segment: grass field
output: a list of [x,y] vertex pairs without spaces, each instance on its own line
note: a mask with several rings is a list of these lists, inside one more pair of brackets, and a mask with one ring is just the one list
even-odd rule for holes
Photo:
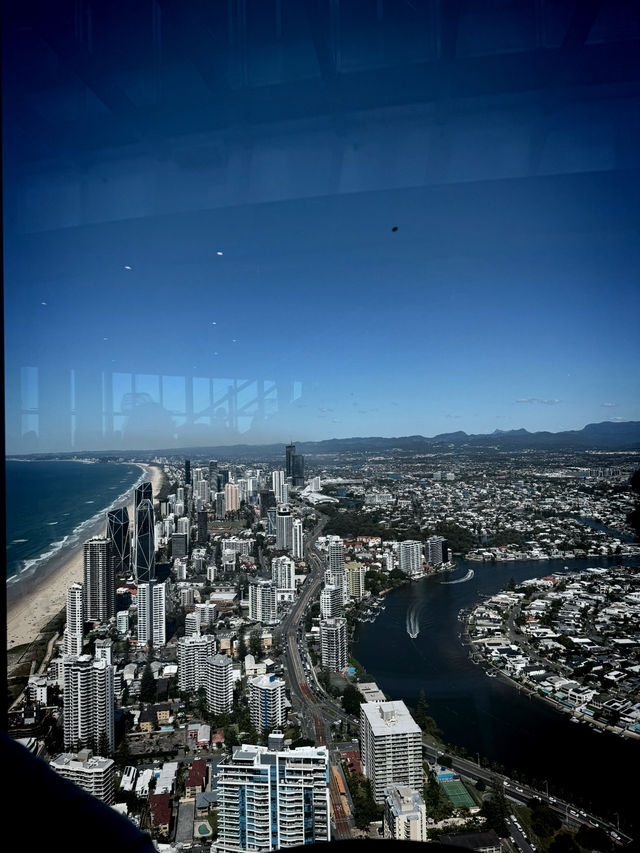
[[465,807],[472,808],[477,806],[475,802],[461,781],[457,780],[443,780],[440,784],[447,797],[456,808]]

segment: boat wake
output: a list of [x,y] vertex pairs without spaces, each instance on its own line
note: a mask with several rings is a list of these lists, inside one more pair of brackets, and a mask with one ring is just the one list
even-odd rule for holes
[[413,639],[417,638],[420,631],[420,616],[421,606],[417,603],[413,603],[407,611],[406,620],[406,629],[409,636]]
[[449,585],[452,584],[457,584],[465,582],[473,578],[474,576],[474,569],[469,569],[464,577],[455,580],[449,581],[441,581],[441,584]]

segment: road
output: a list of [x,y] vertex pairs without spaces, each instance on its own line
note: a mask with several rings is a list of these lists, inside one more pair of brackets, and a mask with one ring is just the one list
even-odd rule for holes
[[[612,823],[578,809],[572,804],[548,795],[520,782],[516,782],[501,774],[496,773],[480,766],[475,762],[455,756],[451,756],[453,769],[462,776],[467,776],[474,780],[481,779],[490,784],[495,781],[503,785],[505,795],[507,799],[525,805],[531,798],[537,798],[546,803],[571,828],[576,829],[581,825],[600,828],[610,836],[618,844],[631,842],[631,838],[623,833]],[[444,755],[444,750],[436,747],[423,741],[423,755],[433,762],[438,756]],[[525,847],[521,848],[529,853]]]
[[[292,705],[300,712],[303,735],[315,741],[316,745],[326,745],[329,750],[331,763],[339,765],[333,748],[330,722],[326,717],[321,704],[316,700],[308,684],[300,651],[298,636],[301,631],[307,607],[318,595],[323,582],[325,567],[314,550],[314,546],[328,519],[323,516],[311,534],[305,538],[305,557],[311,571],[304,584],[300,595],[282,623],[284,642],[284,665],[288,678]],[[334,826],[334,835],[339,839],[349,839],[352,835],[353,820],[345,812],[339,789],[331,773],[330,795]]]

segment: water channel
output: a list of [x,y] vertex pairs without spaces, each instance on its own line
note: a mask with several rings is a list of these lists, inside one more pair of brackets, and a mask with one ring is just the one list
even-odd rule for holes
[[[465,747],[471,757],[480,756],[504,766],[507,773],[525,775],[530,782],[537,781],[542,791],[547,779],[550,791],[591,808],[595,814],[619,819],[631,829],[638,826],[636,785],[622,780],[634,779],[640,756],[640,741],[625,739],[607,732],[597,733],[586,724],[571,723],[570,718],[537,698],[528,695],[500,678],[489,678],[481,667],[470,660],[469,649],[461,640],[462,625],[457,612],[502,589],[512,576],[517,581],[558,572],[617,564],[613,558],[581,560],[556,560],[495,563],[480,563],[458,559],[453,573],[432,576],[396,589],[385,597],[385,608],[373,623],[362,623],[357,627],[353,652],[386,695],[393,699],[404,699],[409,707],[415,706],[420,689],[425,691],[430,713],[436,720],[445,742]],[[442,583],[466,577],[473,568],[473,576],[461,583]],[[638,565],[638,559],[626,559],[626,564]]]

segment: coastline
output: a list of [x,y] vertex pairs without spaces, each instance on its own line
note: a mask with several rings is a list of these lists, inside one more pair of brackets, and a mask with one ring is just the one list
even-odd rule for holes
[[[65,606],[67,589],[72,583],[83,581],[83,550],[85,541],[95,536],[103,536],[106,531],[106,508],[94,522],[83,529],[81,537],[68,549],[61,548],[59,554],[53,555],[41,575],[22,579],[18,582],[7,585],[7,651],[15,647],[34,642],[48,622],[56,616]],[[133,490],[137,484],[147,478],[151,480],[154,497],[158,494],[164,479],[164,470],[159,466],[136,463],[144,473],[116,504],[121,505],[126,503],[131,518],[133,514]]]

